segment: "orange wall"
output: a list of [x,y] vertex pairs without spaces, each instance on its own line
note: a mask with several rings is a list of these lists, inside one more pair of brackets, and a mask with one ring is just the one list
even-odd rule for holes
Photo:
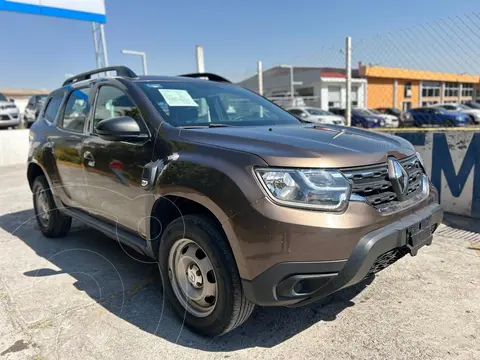
[[367,66],[359,65],[360,76],[369,78],[371,77],[396,79],[434,81],[454,82],[473,83],[480,84],[480,76],[475,75],[461,74],[445,73],[410,69],[394,68],[375,66]]
[[372,78],[368,78],[367,87],[367,107],[372,109],[380,107],[391,107],[393,103],[393,79]]
[[[397,91],[397,97],[396,101],[395,108],[402,109],[402,103],[405,101],[409,101],[412,103],[412,107],[420,107],[419,101],[420,81],[416,81],[398,80]],[[404,97],[405,91],[405,86],[404,86],[406,82],[411,82],[411,97]]]
[[[367,89],[367,108],[391,107],[393,106],[394,86],[394,79],[374,78],[368,78]],[[411,102],[411,107],[418,107],[422,105],[419,102],[420,81],[398,80],[395,108],[402,109],[402,104],[405,100]],[[405,83],[411,82],[411,97],[406,98],[404,95],[405,93]]]

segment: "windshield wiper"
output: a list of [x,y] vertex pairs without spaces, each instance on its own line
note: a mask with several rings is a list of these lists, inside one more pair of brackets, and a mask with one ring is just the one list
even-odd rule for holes
[[212,123],[208,125],[191,125],[183,126],[180,128],[187,129],[204,128],[208,128],[227,127],[233,127],[233,125],[224,124],[220,123]]

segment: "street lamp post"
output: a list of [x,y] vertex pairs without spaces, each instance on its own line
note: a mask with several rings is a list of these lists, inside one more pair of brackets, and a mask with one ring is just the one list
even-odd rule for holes
[[147,53],[143,52],[128,50],[123,50],[121,51],[123,54],[130,55],[142,56],[143,67],[143,71],[144,75],[146,75],[148,74],[147,65],[146,54]]

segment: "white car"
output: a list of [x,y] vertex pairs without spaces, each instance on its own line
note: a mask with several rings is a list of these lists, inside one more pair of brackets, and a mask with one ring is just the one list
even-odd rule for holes
[[273,102],[277,105],[284,108],[284,109],[292,107],[301,107],[305,106],[305,102],[303,98],[299,94],[295,93],[293,100],[290,94],[290,92],[285,92],[283,93],[273,93],[269,96],[267,96],[268,99]]
[[377,110],[371,109],[366,109],[364,110],[374,115],[383,118],[385,121],[385,127],[390,128],[398,128],[399,126],[399,118],[393,115],[383,113]]
[[288,108],[287,111],[303,121],[314,123],[328,124],[345,126],[345,120],[342,116],[336,115],[328,111],[323,110],[319,108],[309,107],[296,107],[292,108]]
[[0,128],[7,128],[11,127],[14,128],[20,125],[20,121],[19,110],[17,106],[13,103],[9,101],[4,95],[0,93]]
[[436,108],[441,108],[447,111],[450,111],[462,113],[469,115],[472,120],[475,124],[480,124],[480,109],[474,109],[462,104],[443,104],[434,106]]

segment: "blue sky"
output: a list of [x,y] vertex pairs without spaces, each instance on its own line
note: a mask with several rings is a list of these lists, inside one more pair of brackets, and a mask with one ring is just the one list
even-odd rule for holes
[[[120,54],[122,48],[147,52],[150,74],[173,74],[195,71],[195,44],[204,45],[206,69],[237,81],[256,72],[256,60],[263,60],[264,68],[282,63],[298,65],[326,65],[342,61],[341,48],[347,35],[352,36],[354,47],[364,46],[358,52],[363,59],[373,55],[368,61],[381,63],[395,60],[394,53],[405,53],[406,43],[414,41],[401,29],[409,29],[413,26],[460,15],[478,13],[480,9],[479,0],[366,0],[338,1],[312,0],[308,1],[264,0],[225,1],[213,0],[202,1],[118,0],[106,0],[107,12],[106,32],[110,64],[126,64],[141,74],[140,58]],[[48,88],[53,89],[59,86],[66,73],[78,73],[95,67],[91,23],[78,21],[4,12],[0,12],[1,53],[0,60],[0,87]],[[473,71],[479,63],[475,46],[472,53],[472,59],[453,71]],[[428,54],[421,59],[403,54],[414,64],[416,60],[421,68],[429,65]],[[474,28],[480,24],[480,18],[476,17],[476,23],[466,24]],[[461,46],[467,51],[467,42]],[[446,31],[445,25],[437,24]],[[419,51],[420,45],[411,52]]]

